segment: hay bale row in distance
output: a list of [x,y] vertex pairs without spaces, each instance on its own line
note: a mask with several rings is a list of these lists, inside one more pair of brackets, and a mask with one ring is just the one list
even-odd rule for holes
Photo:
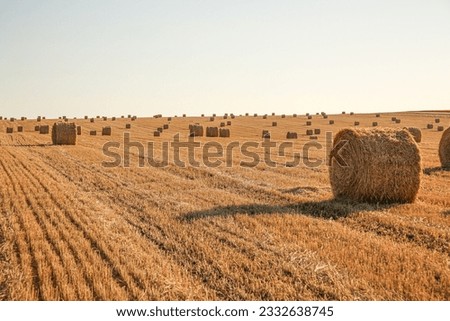
[[333,146],[342,146],[339,150],[339,156],[331,154],[329,160],[330,170],[329,174],[333,193],[336,198],[344,198],[359,202],[382,203],[410,203],[415,200],[420,186],[422,169],[420,152],[418,146],[409,132],[403,129],[379,128],[375,129],[344,129],[338,132],[334,139]]
[[268,116],[267,115],[263,115],[263,119],[267,119]]
[[206,137],[218,137],[219,135],[219,131],[218,127],[206,127]]
[[210,121],[214,121],[216,119],[214,117],[210,117],[209,119]]
[[18,132],[23,132],[23,126],[18,126],[17,129]]
[[286,138],[289,139],[297,139],[298,137],[297,133],[295,132],[287,132]]
[[76,145],[77,132],[77,128],[75,123],[57,122],[59,123],[55,123],[52,127],[52,141],[54,145]]
[[189,127],[189,136],[192,137],[202,137],[204,134],[204,129],[202,125],[196,124],[190,124]]
[[422,139],[422,133],[420,129],[416,127],[404,127],[404,129],[405,129],[413,136],[414,140],[418,143],[420,143]]
[[439,145],[439,156],[442,168],[450,168],[450,127],[443,132]]

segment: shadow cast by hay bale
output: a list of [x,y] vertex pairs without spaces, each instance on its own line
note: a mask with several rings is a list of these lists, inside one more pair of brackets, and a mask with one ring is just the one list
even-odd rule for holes
[[427,175],[430,175],[437,172],[446,172],[450,171],[450,168],[438,167],[431,167],[423,169],[423,173]]
[[397,204],[378,204],[358,203],[342,200],[333,200],[316,201],[312,201],[282,205],[251,204],[241,205],[220,206],[209,209],[184,213],[178,218],[182,221],[192,221],[200,219],[215,217],[228,217],[238,215],[250,215],[281,214],[297,214],[326,219],[335,219],[348,216],[354,213],[368,211],[381,210],[395,206]]

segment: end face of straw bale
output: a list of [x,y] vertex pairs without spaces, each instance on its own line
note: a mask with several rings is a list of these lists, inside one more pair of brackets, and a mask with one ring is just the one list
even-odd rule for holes
[[344,198],[360,202],[381,203],[409,203],[415,201],[420,185],[422,169],[420,151],[411,134],[407,130],[388,128],[364,129],[344,129],[336,134],[333,144],[334,148],[330,155],[329,162],[329,167],[330,180],[333,193],[336,198]]
[[443,132],[440,142],[439,147],[439,157],[443,168],[450,168],[450,127]]

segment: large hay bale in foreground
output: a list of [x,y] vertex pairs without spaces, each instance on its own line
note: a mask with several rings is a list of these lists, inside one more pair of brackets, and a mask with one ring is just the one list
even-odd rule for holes
[[110,126],[106,126],[108,127],[103,127],[102,130],[102,136],[111,136],[112,132],[112,130]]
[[404,129],[408,130],[413,137],[416,142],[419,143],[421,142],[422,137],[422,133],[420,129],[416,127],[404,127]]
[[49,125],[43,125],[39,127],[39,133],[42,134],[49,134]]
[[446,168],[450,168],[450,127],[443,132],[440,142],[439,147],[439,155],[442,167]]
[[422,170],[420,152],[418,146],[409,132],[403,129],[377,128],[379,129],[344,129],[337,133],[334,139],[333,145],[336,149],[331,152],[329,161],[330,169],[330,180],[333,193],[336,198],[343,198],[363,202],[389,203],[398,202],[402,203],[414,201],[419,190]]
[[75,123],[57,122],[59,123],[55,123],[52,127],[52,141],[54,145],[76,145],[77,132],[77,128]]
[[219,133],[218,127],[207,127],[206,130],[206,137],[218,137]]

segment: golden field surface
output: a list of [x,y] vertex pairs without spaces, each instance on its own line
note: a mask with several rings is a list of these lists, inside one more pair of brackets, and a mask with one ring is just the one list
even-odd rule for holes
[[[305,126],[306,116],[239,116],[234,119],[217,117],[211,122],[208,117],[149,118],[106,120],[73,120],[83,128],[75,146],[52,146],[50,135],[41,135],[33,130],[35,125],[53,124],[55,120],[0,121],[0,300],[450,300],[450,171],[441,171],[437,147],[442,133],[436,130],[437,125],[450,126],[450,111],[383,114],[329,115],[328,120],[313,114],[312,126]],[[353,126],[354,121],[360,121],[360,127],[371,127],[373,120],[386,127],[416,126],[422,130],[421,152],[424,172],[417,200],[412,204],[360,204],[333,199],[326,163],[326,132],[336,134],[339,129]],[[284,143],[287,131],[295,131],[300,135],[282,157],[274,147],[270,152],[274,167],[262,162],[255,166],[241,166],[241,162],[250,160],[236,148],[220,159],[229,161],[217,167],[208,167],[202,161],[202,151],[197,147],[195,154],[199,166],[178,166],[170,159],[168,166],[154,167],[146,163],[147,154],[138,158],[138,148],[132,148],[130,166],[104,167],[103,163],[113,160],[101,151],[107,141],[119,142],[123,148],[123,134],[128,131],[132,142],[154,142],[156,158],[161,159],[162,142],[171,142],[175,133],[180,133],[180,141],[187,141],[189,124],[218,125],[229,120],[231,138],[195,138],[203,144],[214,140],[223,146],[262,141],[260,132],[267,128],[276,144]],[[305,143],[312,144],[305,129],[322,129],[317,141],[324,147],[312,146],[310,155],[296,157],[304,162],[296,166],[284,166],[285,161],[292,161],[293,152],[301,152]],[[153,132],[164,124],[170,125],[159,137],[153,137]],[[112,126],[112,136],[101,136],[102,126]],[[268,155],[262,147],[252,149],[262,159]],[[323,161],[320,166],[305,166],[306,157],[311,161]],[[187,148],[181,148],[182,160],[187,161]],[[400,125],[390,121],[393,116],[401,119]],[[14,127],[14,134],[6,134],[6,127]],[[17,133],[18,124],[24,127],[24,133]],[[97,130],[97,136],[89,136],[89,130]],[[428,123],[433,123],[434,129],[425,129]],[[145,167],[138,166],[139,160],[145,161]],[[440,124],[434,124],[435,118],[440,118]],[[128,122],[132,129],[124,129]]]

